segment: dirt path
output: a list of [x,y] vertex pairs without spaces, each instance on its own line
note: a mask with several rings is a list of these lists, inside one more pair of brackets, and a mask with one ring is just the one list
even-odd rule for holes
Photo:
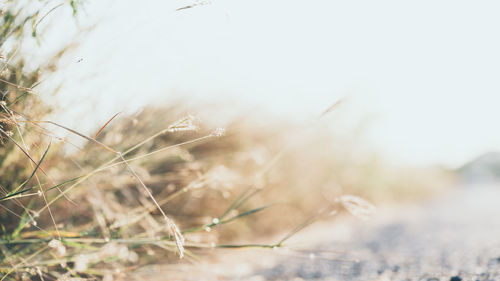
[[319,224],[298,235],[292,242],[289,249],[280,249],[276,251],[254,251],[222,252],[217,263],[204,264],[197,267],[201,275],[193,275],[193,279],[222,280],[408,280],[500,280],[500,185],[470,186],[459,188],[439,198],[413,206],[385,209],[380,209],[371,221],[361,221],[348,216],[331,223]]

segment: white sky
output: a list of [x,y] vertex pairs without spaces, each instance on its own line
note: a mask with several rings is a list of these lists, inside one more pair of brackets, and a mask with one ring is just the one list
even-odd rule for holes
[[[349,95],[349,113],[342,118],[351,118],[353,124],[367,116],[373,121],[365,139],[394,161],[413,164],[437,163],[456,166],[480,153],[500,148],[500,132],[496,126],[500,116],[500,1],[422,1],[245,0],[222,0],[176,13],[174,9],[193,3],[188,1],[104,1],[90,0],[80,20],[80,28],[98,22],[97,28],[85,37],[80,47],[66,59],[65,71],[52,79],[66,82],[60,98],[70,104],[93,101],[96,110],[109,116],[124,108],[129,109],[160,99],[167,99],[181,94],[188,98],[206,101],[236,100],[243,104],[258,105],[276,113],[301,121],[317,114],[340,97]],[[67,11],[60,10],[51,15],[53,32],[46,35],[45,42],[57,39],[62,43],[72,39],[73,30],[65,23]]]

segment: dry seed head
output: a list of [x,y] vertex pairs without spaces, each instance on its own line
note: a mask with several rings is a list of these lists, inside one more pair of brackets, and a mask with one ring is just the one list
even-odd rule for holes
[[167,221],[167,226],[169,230],[173,235],[174,236],[176,245],[179,252],[179,258],[182,259],[184,255],[184,248],[183,246],[185,241],[183,236],[176,224],[170,219],[167,217],[165,217],[166,223]]
[[179,120],[173,124],[168,127],[167,131],[170,132],[190,131],[195,131],[199,129],[200,128],[193,123],[197,119],[193,116],[188,114],[188,116]]
[[224,128],[216,128],[211,134],[211,136],[217,137],[221,137],[225,135],[226,129]]
[[60,241],[55,239],[54,239],[50,241],[48,245],[50,248],[56,248],[58,244],[59,242],[60,244]]
[[350,195],[344,195],[340,197],[340,201],[346,210],[350,212],[354,216],[364,220],[369,219],[373,215],[376,210],[376,207],[367,201],[359,197]]
[[66,248],[65,247],[60,240],[54,239],[48,243],[48,245],[49,247],[55,249],[58,255],[61,256],[65,256],[66,252]]

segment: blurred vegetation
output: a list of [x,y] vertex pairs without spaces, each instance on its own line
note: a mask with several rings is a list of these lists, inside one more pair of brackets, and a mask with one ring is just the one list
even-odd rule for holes
[[[306,127],[258,116],[237,119],[224,129],[185,114],[186,109],[182,103],[160,107],[148,107],[134,115],[118,116],[107,124],[96,125],[95,135],[85,136],[75,129],[49,122],[52,103],[35,92],[41,73],[48,75],[57,69],[57,62],[67,49],[56,54],[49,63],[29,72],[19,51],[24,40],[36,40],[38,23],[55,7],[50,1],[9,1],[2,7],[0,37],[2,54],[0,88],[2,96],[0,116],[1,141],[0,168],[0,230],[0,280],[67,280],[74,278],[125,280],[130,271],[150,263],[179,262],[178,255],[184,252],[186,260],[196,262],[213,248],[263,247],[268,248],[283,246],[288,238],[313,221],[326,217],[343,206],[353,214],[371,210],[371,206],[358,197],[346,197],[342,195],[352,194],[378,202],[407,199],[428,195],[445,186],[447,174],[438,170],[395,170],[387,167],[376,157],[354,155],[352,146],[323,129],[321,121]],[[75,147],[65,136],[56,134],[54,129],[64,129],[68,134],[85,140],[84,146],[69,154],[66,147]],[[183,234],[176,233],[176,225],[162,220],[162,211],[175,221]],[[64,8],[77,12],[77,2],[63,2]],[[270,234],[282,234],[277,241],[269,241]],[[34,2],[39,10],[27,9]],[[222,109],[212,108],[213,114]]]

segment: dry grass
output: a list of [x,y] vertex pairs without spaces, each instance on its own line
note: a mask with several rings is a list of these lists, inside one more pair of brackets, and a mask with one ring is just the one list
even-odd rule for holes
[[[62,137],[55,138],[51,128],[63,126],[32,119],[5,106],[2,116],[3,124],[17,129],[4,145],[14,148],[9,151],[16,162],[25,163],[24,173],[17,173],[16,185],[5,186],[1,201],[3,236],[1,243],[2,271],[8,276],[42,276],[61,279],[73,277],[96,279],[107,277],[123,278],[131,270],[150,263],[173,262],[185,254],[187,261],[195,262],[207,253],[202,249],[253,247],[273,248],[283,246],[290,237],[316,220],[330,216],[343,206],[353,214],[365,217],[373,211],[372,206],[360,198],[342,195],[348,193],[376,199],[378,185],[397,184],[383,175],[338,155],[331,135],[319,132],[312,126],[305,127],[258,121],[240,120],[223,130],[208,124],[196,124],[193,116],[182,118],[182,105],[169,108],[147,108],[135,116],[123,116],[112,122],[94,139],[67,127],[69,134],[86,140],[86,144],[78,151],[67,155],[63,153],[67,140]],[[405,198],[402,186],[383,189],[384,198]],[[270,241],[265,237],[281,231],[285,234],[277,241]],[[26,148],[12,143],[22,139]]]
[[[53,108],[40,98],[35,88],[40,78],[40,70],[50,73],[59,54],[48,65],[27,74],[22,59],[16,58],[19,48],[14,48],[7,54],[1,55],[0,152],[0,280],[70,280],[77,277],[86,280],[126,280],[129,273],[137,268],[154,263],[198,262],[216,248],[283,247],[289,238],[318,219],[329,217],[344,208],[356,215],[368,217],[374,206],[356,196],[379,202],[424,196],[442,187],[443,174],[438,170],[431,178],[428,171],[388,169],[378,158],[355,155],[356,148],[329,132],[319,120],[305,126],[279,121],[269,116],[242,116],[223,128],[215,126],[209,117],[203,122],[187,114],[181,103],[166,107],[149,107],[132,116],[116,115],[102,124],[96,124],[95,131],[86,134],[75,128],[50,121],[50,112]],[[11,13],[3,14],[0,35],[2,46],[8,40],[22,40],[26,23],[33,22],[33,37],[39,24],[51,10],[49,6],[48,13],[22,14]],[[211,107],[191,110],[212,114],[225,109]],[[319,116],[326,120],[339,104],[335,104]],[[282,234],[278,240],[269,240],[270,234]],[[82,148],[73,143],[83,143]],[[73,9],[75,1],[69,1]]]

